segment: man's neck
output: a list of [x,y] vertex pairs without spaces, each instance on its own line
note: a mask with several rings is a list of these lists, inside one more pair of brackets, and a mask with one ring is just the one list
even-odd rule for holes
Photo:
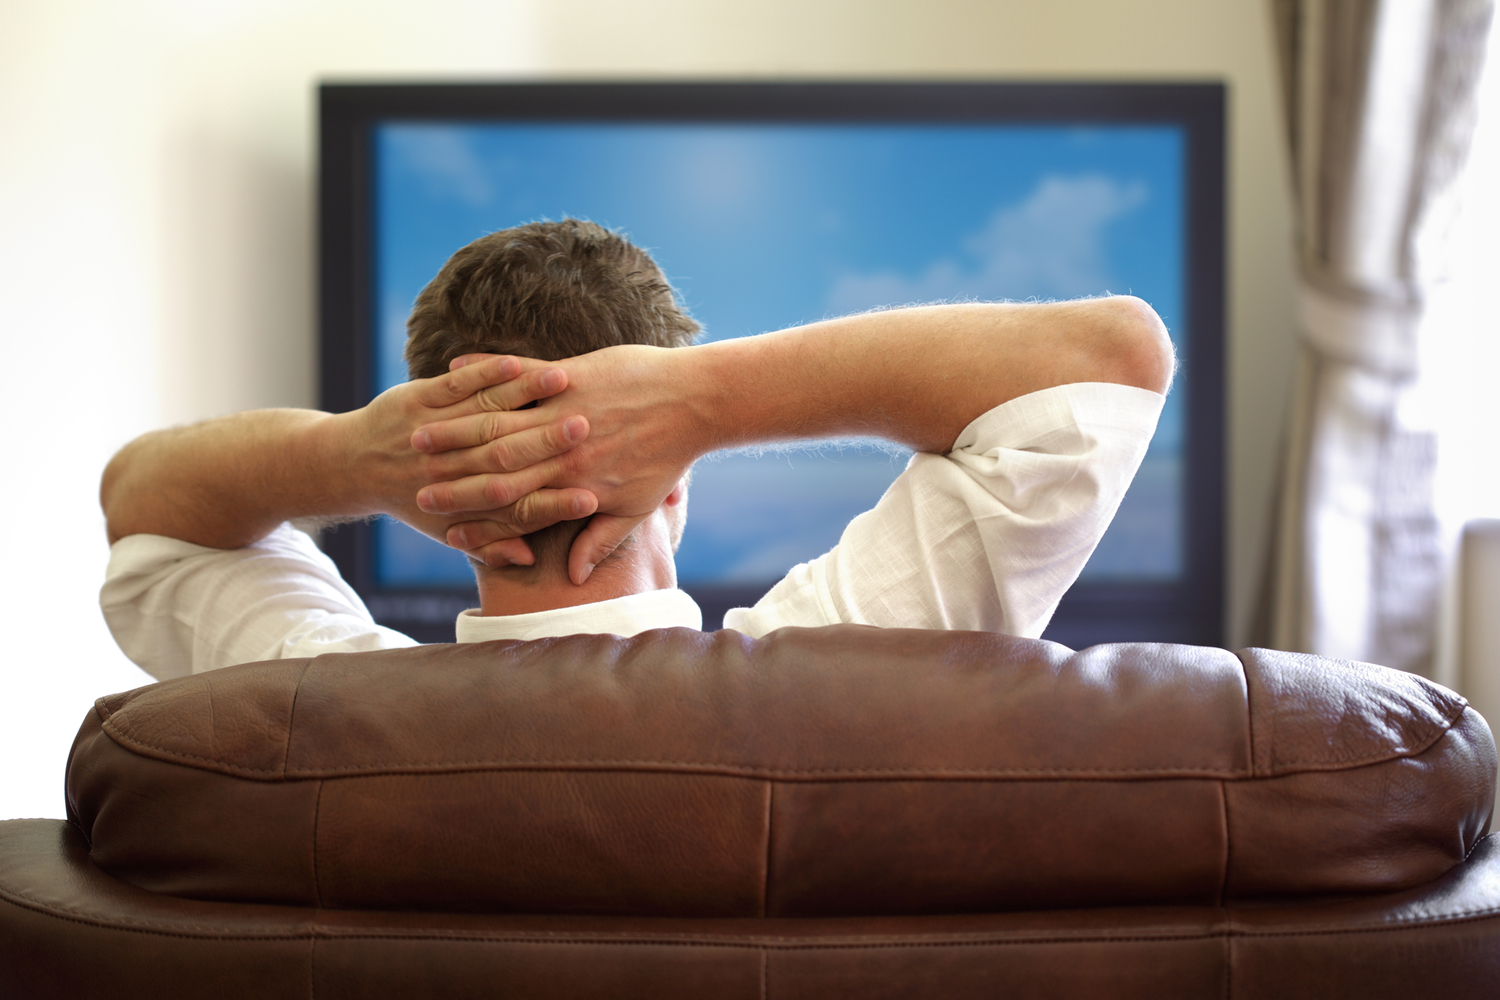
[[630,573],[596,572],[581,586],[574,584],[563,575],[538,581],[508,578],[498,574],[486,574],[479,584],[480,614],[487,616],[524,614],[598,602],[660,588],[640,585]]
[[582,585],[575,585],[568,579],[565,568],[533,575],[498,571],[481,572],[478,577],[481,615],[488,616],[524,614],[609,600],[633,594],[676,587],[675,566],[668,554],[664,560],[641,558],[642,552],[633,552],[629,556],[601,564]]

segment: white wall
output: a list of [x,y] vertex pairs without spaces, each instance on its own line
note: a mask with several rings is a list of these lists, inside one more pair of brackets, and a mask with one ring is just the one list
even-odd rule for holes
[[99,472],[116,447],[148,428],[248,407],[313,404],[315,393],[312,263],[313,87],[318,79],[565,77],[856,77],[1226,79],[1231,85],[1230,231],[1231,625],[1236,641],[1244,634],[1258,568],[1293,343],[1289,216],[1265,6],[1258,0],[639,0],[635,2],[512,0],[130,0],[53,0],[46,4],[0,0],[0,321],[10,381],[1,397],[11,463],[0,502],[4,626],[12,638],[4,672],[5,724],[0,731],[0,816],[62,815],[61,774],[68,744],[93,697],[148,681],[114,649],[94,603],[107,553],[95,497]]

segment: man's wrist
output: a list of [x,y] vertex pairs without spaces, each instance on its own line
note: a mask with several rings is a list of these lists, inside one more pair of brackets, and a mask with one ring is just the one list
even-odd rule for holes
[[699,453],[797,437],[808,408],[796,406],[786,396],[805,373],[789,368],[779,371],[770,370],[777,355],[776,333],[723,340],[686,350],[696,352],[681,379],[685,396],[685,409],[695,417]]
[[673,399],[666,410],[671,414],[673,431],[678,435],[686,463],[690,464],[708,453],[734,444],[734,408],[731,403],[735,370],[732,351],[725,351],[722,346],[726,341],[666,351],[663,383]]

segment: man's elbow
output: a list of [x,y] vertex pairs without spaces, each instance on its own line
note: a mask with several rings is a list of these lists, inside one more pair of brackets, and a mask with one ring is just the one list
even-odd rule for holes
[[1165,325],[1149,304],[1133,296],[1115,296],[1103,301],[1109,308],[1109,319],[1105,350],[1100,360],[1108,372],[1105,380],[1134,386],[1163,394],[1169,390],[1176,368],[1176,355]]
[[127,474],[128,457],[124,454],[128,447],[116,454],[107,465],[101,477],[99,492],[100,507],[105,517],[107,538],[111,545],[130,532],[122,527],[121,481]]

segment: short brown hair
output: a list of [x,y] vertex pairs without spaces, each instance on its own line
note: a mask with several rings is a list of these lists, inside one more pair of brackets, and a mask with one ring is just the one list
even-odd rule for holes
[[650,255],[618,234],[591,222],[566,218],[557,222],[537,222],[485,235],[457,251],[418,296],[407,322],[408,337],[405,354],[411,378],[423,378],[443,374],[454,358],[471,353],[507,354],[553,361],[623,344],[675,347],[690,345],[700,328],[679,303],[672,288]]
[[[485,235],[457,251],[418,296],[407,322],[408,336],[405,355],[411,379],[444,374],[453,358],[472,353],[506,354],[555,361],[626,343],[675,348],[691,344],[701,327],[685,311],[664,275],[649,254],[618,234],[586,220],[566,219],[555,222],[535,222]],[[568,550],[586,521],[565,522],[526,536],[540,567],[565,567]]]

